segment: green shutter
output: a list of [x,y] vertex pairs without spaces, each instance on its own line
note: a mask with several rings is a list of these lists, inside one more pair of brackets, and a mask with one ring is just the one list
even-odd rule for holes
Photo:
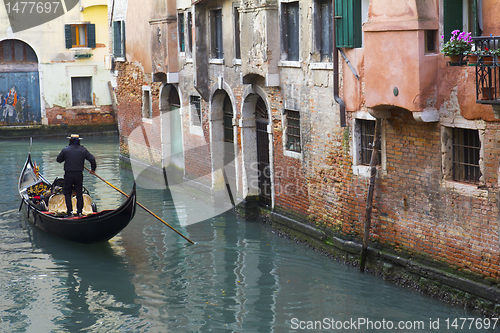
[[338,47],[343,47],[347,48],[360,47],[362,46],[362,37],[361,14],[361,0],[335,0],[335,23],[336,45]]
[[443,4],[444,16],[443,22],[444,28],[444,41],[449,40],[451,36],[451,32],[455,30],[463,30],[463,9],[462,0],[444,0]]
[[125,56],[124,51],[124,43],[125,37],[124,39],[125,30],[124,26],[125,22],[123,21],[113,21],[113,56],[116,58]]
[[69,24],[65,24],[65,40],[66,48],[68,49],[72,48],[72,46],[71,25]]
[[87,27],[87,33],[88,41],[87,46],[90,48],[96,48],[96,39],[95,28],[95,24],[88,24]]

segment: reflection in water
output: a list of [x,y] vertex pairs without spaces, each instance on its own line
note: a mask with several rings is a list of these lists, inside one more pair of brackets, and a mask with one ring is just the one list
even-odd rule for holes
[[[68,242],[49,235],[25,223],[18,212],[20,199],[17,193],[17,178],[25,161],[29,140],[0,142],[3,160],[0,166],[0,184],[2,196],[0,203],[0,318],[2,330],[14,332],[290,332],[292,319],[307,320],[366,318],[373,320],[421,320],[428,324],[430,318],[470,317],[471,314],[390,284],[352,268],[334,262],[287,239],[275,237],[265,224],[240,220],[230,211],[194,224],[181,224],[197,213],[192,207],[205,208],[186,194],[176,198],[174,206],[169,189],[138,189],[138,200],[197,244],[191,245],[140,208],[128,227],[108,243],[88,245]],[[131,189],[134,180],[130,173],[119,168],[118,141],[116,137],[84,138],[84,144],[96,157],[100,176],[127,192]],[[62,165],[53,162],[67,140],[36,140],[33,147],[33,156],[41,166],[42,173],[50,180],[63,174]],[[115,208],[123,200],[123,196],[98,179],[87,174],[84,183],[101,208]],[[421,332],[433,332],[427,325]]]

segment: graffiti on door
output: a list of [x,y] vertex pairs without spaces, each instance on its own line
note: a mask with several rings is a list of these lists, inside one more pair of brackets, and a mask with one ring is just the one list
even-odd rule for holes
[[18,94],[14,85],[5,95],[0,92],[0,99],[1,103],[0,114],[0,121],[7,123],[23,123],[28,119],[25,119],[24,108],[26,102],[26,98],[18,95]]

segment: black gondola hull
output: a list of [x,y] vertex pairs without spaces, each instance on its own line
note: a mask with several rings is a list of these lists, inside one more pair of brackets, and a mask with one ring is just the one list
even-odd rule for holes
[[[106,241],[115,236],[126,227],[135,215],[136,207],[136,186],[134,182],[133,188],[126,201],[117,209],[98,212],[88,216],[67,218],[58,217],[46,212],[43,212],[26,197],[21,194],[22,190],[20,185],[20,194],[23,201],[20,208],[23,212],[24,217],[32,224],[38,228],[56,236],[71,241],[88,244]],[[20,179],[22,178],[27,166],[33,166],[29,155],[27,160]]]

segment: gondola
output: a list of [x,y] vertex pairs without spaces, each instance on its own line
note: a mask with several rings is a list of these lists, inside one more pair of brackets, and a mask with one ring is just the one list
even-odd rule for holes
[[[54,208],[58,198],[64,198],[63,194],[59,193],[63,179],[58,178],[52,183],[42,176],[33,162],[29,153],[19,179],[18,189],[22,200],[19,208],[30,223],[44,231],[64,239],[80,243],[94,243],[106,241],[113,237],[126,227],[132,219],[136,210],[136,188],[135,181],[131,193],[123,204],[115,210],[107,210],[97,211],[95,204],[90,203],[90,197],[88,191],[84,190],[85,202],[83,216],[65,218],[63,212]],[[76,207],[75,200],[72,207]],[[63,199],[61,204],[65,207]]]

